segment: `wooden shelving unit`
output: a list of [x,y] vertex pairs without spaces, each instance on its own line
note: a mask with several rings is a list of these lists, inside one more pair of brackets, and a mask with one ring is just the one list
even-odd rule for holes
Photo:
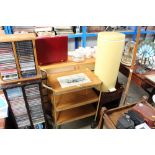
[[[42,123],[45,124],[45,128],[46,126],[46,122],[44,110],[42,102],[43,102],[41,90],[41,78],[39,79],[32,79],[27,81],[23,81],[19,83],[4,85],[2,85],[2,88],[6,98],[8,104],[10,109],[11,114],[13,118],[16,128],[35,128],[35,125]],[[20,119],[23,117],[24,114],[27,118],[27,121],[29,121],[29,123],[25,125],[20,125],[19,120]],[[18,96],[18,100],[17,98],[16,94]],[[18,95],[19,94],[19,93],[22,95]],[[18,92],[17,90],[18,88]],[[12,94],[13,92],[13,96]],[[36,97],[35,95],[36,93]],[[35,101],[35,105],[34,103]]]
[[78,120],[84,118],[89,117],[95,115],[96,111],[96,109],[92,104],[88,104],[90,105],[81,106],[77,108],[67,110],[59,112],[58,114],[57,121],[57,125],[59,125],[67,123]]
[[[60,94],[68,92],[69,94],[69,92],[73,92],[79,90],[90,88],[91,88],[100,84],[101,82],[98,78],[93,72],[88,69],[82,69],[80,70],[68,71],[55,74],[51,74],[47,75],[49,86],[53,89],[53,93],[57,95]],[[89,76],[89,78],[91,82],[82,84],[80,85],[74,86],[63,88],[62,88],[57,79],[58,78],[64,76],[68,76],[76,74],[78,74],[79,73],[84,73],[88,78]]]
[[[96,104],[99,104],[100,96],[97,95],[94,90],[97,87],[101,86],[102,83],[95,74],[88,69],[83,69],[81,70],[77,70],[65,72],[63,72],[55,74],[47,74],[48,83],[48,87],[47,85],[42,85],[46,88],[51,90],[51,97],[50,95],[52,106],[52,115],[54,119],[55,126],[56,128],[60,125],[67,123],[84,118],[92,116],[96,114],[98,105]],[[62,88],[57,78],[64,76],[74,75],[79,73],[84,73],[90,80],[90,82],[64,88]]]
[[[69,109],[74,108],[88,104],[94,103],[98,101],[98,97],[96,93],[91,88],[89,89],[83,90],[75,92],[71,93],[73,94],[68,93],[56,96],[55,99],[56,110],[57,112]],[[88,97],[89,95],[89,99]]]
[[[36,37],[34,33],[28,34],[16,34],[4,35],[0,37],[0,55],[1,53],[0,62],[1,67],[0,74],[0,85],[4,93],[7,100],[12,117],[13,117],[16,128],[36,128],[39,126],[46,127],[45,113],[44,112],[42,95],[41,90],[41,75],[39,74],[37,58],[36,54],[35,39]],[[2,54],[4,57],[3,59]]]
[[[37,58],[36,54],[35,39],[36,37],[34,33],[30,33],[28,34],[16,34],[2,35],[0,38],[0,43],[11,43],[11,47],[10,48],[12,49],[13,53],[13,55],[17,71],[18,75],[18,78],[17,79],[13,79],[13,81],[18,82],[18,80],[22,80],[28,78],[32,78],[30,77],[25,77],[22,75],[22,71],[21,66],[22,62],[20,60],[20,53],[16,52],[19,51],[20,51],[21,53],[21,47],[22,49],[22,53],[23,53],[23,49],[25,53],[29,54],[29,51],[32,50],[33,57],[33,61],[35,65],[34,65],[36,72],[36,74],[32,76],[34,77],[37,76],[37,75],[39,71]],[[27,48],[25,45],[24,47],[22,42],[29,42],[32,47],[28,49]],[[11,79],[9,80],[3,80],[3,77],[0,73],[0,78],[3,83],[7,83],[12,81]],[[29,61],[28,57],[26,60],[25,58],[25,61]],[[20,50],[17,49],[17,47],[20,48]],[[20,47],[19,45],[17,46],[17,44],[20,44]],[[26,43],[25,44],[26,46]]]

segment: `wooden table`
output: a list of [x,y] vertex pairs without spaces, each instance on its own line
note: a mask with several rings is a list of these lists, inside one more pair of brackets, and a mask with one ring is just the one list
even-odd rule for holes
[[[152,95],[155,94],[155,83],[154,83],[150,81],[146,78],[146,75],[155,75],[155,71],[149,71],[143,74],[140,74],[133,72],[132,79],[132,81],[134,81],[136,85],[140,86],[142,88],[147,92],[149,93],[149,101],[151,101]],[[120,66],[120,72],[126,76],[128,77],[130,71],[129,71],[130,69],[131,68],[126,66],[122,64]],[[140,66],[135,66],[134,70],[135,70]],[[151,88],[152,90],[151,92],[147,89]]]
[[[80,70],[75,70],[71,72],[69,71],[59,73],[55,74],[47,74],[48,84],[48,86],[44,85],[42,85],[46,88],[51,90],[51,97],[50,95],[52,106],[52,115],[54,119],[54,123],[56,128],[61,125],[67,123],[84,118],[95,115],[97,111],[96,104],[97,102],[97,108],[100,102],[100,97],[101,95],[98,96],[92,88],[96,87],[100,88],[102,83],[95,74],[88,69],[82,69]],[[79,73],[84,73],[90,80],[90,82],[85,83],[78,85],[62,88],[57,78],[64,76],[74,75]]]

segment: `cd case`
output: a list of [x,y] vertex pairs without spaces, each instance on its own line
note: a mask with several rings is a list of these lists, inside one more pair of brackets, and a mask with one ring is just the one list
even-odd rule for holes
[[19,41],[15,42],[15,45],[18,58],[20,67],[21,69],[21,74],[23,78],[26,78],[34,76],[37,74],[36,71],[35,61],[34,56],[34,52],[33,45],[31,40],[27,40],[29,41]]
[[3,80],[9,80],[18,79],[18,74],[17,70],[16,65],[14,54],[12,44],[11,42],[0,42],[0,70],[1,76]]

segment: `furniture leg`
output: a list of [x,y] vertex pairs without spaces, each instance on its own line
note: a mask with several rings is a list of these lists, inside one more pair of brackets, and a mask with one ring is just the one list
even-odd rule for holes
[[100,113],[100,118],[98,126],[98,129],[102,129],[104,122],[104,117],[103,119],[104,114],[107,109],[104,107],[102,107]]
[[102,82],[101,84],[100,87],[99,100],[98,98],[97,108],[96,112],[95,117],[91,125],[91,128],[95,128],[97,125],[97,118],[100,105],[101,96],[102,94],[101,90],[102,86]]

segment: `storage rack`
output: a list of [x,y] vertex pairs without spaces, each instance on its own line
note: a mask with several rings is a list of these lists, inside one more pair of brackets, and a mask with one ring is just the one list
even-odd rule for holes
[[[51,110],[55,127],[58,128],[60,125],[92,116],[97,115],[98,113],[98,108],[100,103],[101,91],[100,92],[99,97],[96,93],[93,88],[97,88],[96,87],[100,90],[101,90],[102,82],[98,79],[96,75],[95,75],[88,69],[84,69],[80,70],[75,70],[71,72],[70,71],[66,72],[57,73],[52,75],[46,73],[46,71],[41,70],[46,74],[48,81],[48,85],[44,84],[43,85],[45,88],[51,91],[50,99],[51,99],[52,106],[52,110]],[[78,85],[68,87],[64,88],[61,87],[59,81],[56,79],[63,76],[75,75],[80,73],[84,73],[90,80],[90,82]]]
[[[13,80],[16,80],[18,83],[18,80],[22,80],[26,78],[32,78],[38,75],[38,64],[36,55],[35,42],[35,34],[31,33],[33,34],[14,34],[4,35],[0,37],[0,43],[4,44],[9,44],[10,47],[9,47],[12,51],[12,52],[14,59],[16,67],[14,68],[16,69],[18,74],[18,78]],[[29,70],[25,71],[26,66],[24,67],[23,65],[27,63],[25,62],[29,62],[32,61],[33,65],[31,67],[33,66],[34,67],[33,72],[30,76],[27,75],[28,71]],[[12,81],[10,80],[4,81],[2,76],[0,76],[0,82],[7,82]],[[26,52],[29,53],[29,60],[28,57],[26,59],[24,54],[23,56],[23,53],[27,54],[26,53]],[[6,50],[9,50],[7,46],[9,45],[5,45]],[[29,48],[28,46],[29,43]]]
[[[36,54],[35,43],[35,34],[32,33],[28,34],[16,34],[2,35],[0,38],[0,42],[2,46],[1,51],[2,53],[6,53],[6,58],[8,59],[7,55],[11,52],[10,56],[9,54],[9,59],[11,58],[11,62],[9,61],[9,65],[12,64],[12,58],[14,58],[13,64],[18,75],[19,76],[12,79],[12,77],[11,77],[7,80],[2,77],[4,76],[0,76],[0,85],[2,90],[3,90],[7,100],[9,104],[9,108],[11,112],[12,117],[14,117],[16,128],[21,128],[21,127],[17,122],[15,118],[17,115],[12,111],[11,102],[17,104],[19,105],[15,108],[17,112],[18,111],[17,109],[22,105],[24,109],[26,114],[26,118],[28,117],[27,121],[29,125],[30,128],[35,128],[35,125],[42,123],[36,122],[40,117],[44,117],[44,121],[45,120],[44,113],[42,105],[43,102],[41,88],[41,78],[39,74],[38,65]],[[10,100],[8,96],[7,90],[16,90],[12,88],[17,88],[16,91],[19,90],[20,94],[16,99],[19,97],[20,101],[19,104],[15,102],[13,98]],[[2,70],[7,72],[8,67],[5,61],[7,61],[1,57],[2,67],[1,65]],[[19,115],[18,120],[22,119]],[[38,114],[38,110],[42,112]],[[26,53],[29,53],[28,58]],[[33,92],[37,94],[34,96]],[[27,69],[25,73],[25,68]],[[32,92],[30,93],[25,93],[27,92]],[[9,72],[12,72],[12,68],[11,71]]]
[[[43,123],[45,128],[47,127],[44,109],[42,104],[43,102],[41,88],[41,78],[37,78],[34,80],[30,79],[32,80],[24,81],[19,83],[3,84],[2,83],[2,88],[4,93],[10,109],[11,115],[13,117],[14,123],[16,128],[32,128],[30,129],[36,128],[36,125]],[[24,120],[28,121],[27,122],[25,125],[21,125],[19,120],[22,120],[23,114],[24,116]],[[11,91],[14,93],[16,93],[12,96],[17,95],[14,97],[8,97],[11,96]],[[30,89],[34,88],[35,86],[35,91],[32,92],[32,90],[28,90],[30,87]],[[37,91],[37,98],[35,97],[33,97],[33,92],[35,95]],[[16,98],[21,101],[18,103],[16,103]],[[13,89],[18,89],[18,93]],[[27,92],[30,91],[31,91],[31,93]],[[20,111],[19,109],[20,107]]]
[[[97,33],[87,33],[87,26],[82,26],[82,33],[73,34],[69,34],[68,37],[70,39],[75,39],[75,49],[78,48],[79,44],[79,43],[78,39],[81,38],[81,43],[82,47],[86,47],[87,39],[89,37],[96,37],[97,35]],[[120,31],[123,33],[127,35],[132,35],[132,40],[134,40],[135,41],[137,33],[138,27],[139,26],[134,26],[134,30],[128,31]],[[10,26],[4,26],[5,33],[8,34],[12,34],[12,27]],[[141,34],[155,34],[155,30],[143,30],[142,29]]]

